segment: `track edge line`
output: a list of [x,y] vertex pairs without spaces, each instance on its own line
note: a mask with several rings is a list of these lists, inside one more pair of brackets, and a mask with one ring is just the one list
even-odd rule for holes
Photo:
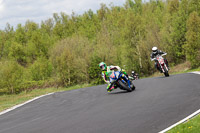
[[194,72],[190,72],[188,73],[200,74],[200,71],[195,71]]
[[1,112],[0,111],[0,116],[7,113],[20,107],[31,102],[43,97],[46,96],[54,94],[55,92],[51,93],[50,93],[36,97],[25,102],[14,106]]

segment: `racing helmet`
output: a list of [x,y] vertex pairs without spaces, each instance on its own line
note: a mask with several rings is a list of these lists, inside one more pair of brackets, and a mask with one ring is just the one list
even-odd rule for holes
[[158,48],[157,47],[153,47],[152,50],[153,54],[157,54],[158,52]]
[[101,70],[106,70],[107,67],[105,63],[104,62],[100,62],[102,63],[99,63],[99,68],[100,66]]

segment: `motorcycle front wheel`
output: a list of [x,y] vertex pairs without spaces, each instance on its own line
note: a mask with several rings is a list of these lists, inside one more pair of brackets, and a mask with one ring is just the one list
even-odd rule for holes
[[118,82],[119,84],[122,88],[123,89],[129,91],[127,92],[131,92],[133,90],[130,88],[120,80]]
[[168,78],[169,74],[165,66],[164,67],[164,72],[165,70],[164,74],[166,78],[167,76]]

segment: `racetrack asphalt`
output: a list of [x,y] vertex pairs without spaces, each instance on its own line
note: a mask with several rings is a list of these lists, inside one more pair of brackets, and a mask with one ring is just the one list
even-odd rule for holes
[[193,113],[194,112],[200,109],[200,75],[189,73],[184,74],[172,75],[169,77],[161,77],[141,79],[135,81],[136,90],[132,92],[128,93],[122,90],[118,89],[110,93],[106,93],[106,85],[95,86],[93,87],[83,88],[76,90],[55,93],[51,95],[43,97],[25,105],[0,116],[0,133],[156,133],[168,127]]

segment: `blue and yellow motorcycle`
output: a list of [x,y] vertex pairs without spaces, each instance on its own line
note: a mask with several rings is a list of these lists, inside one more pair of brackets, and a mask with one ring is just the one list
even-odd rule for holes
[[119,71],[113,71],[113,73],[109,76],[112,80],[112,84],[116,87],[115,88],[119,87],[120,89],[125,90],[129,92],[133,92],[131,91],[135,90],[136,87],[134,86],[133,82],[129,80],[127,76],[123,73]]

